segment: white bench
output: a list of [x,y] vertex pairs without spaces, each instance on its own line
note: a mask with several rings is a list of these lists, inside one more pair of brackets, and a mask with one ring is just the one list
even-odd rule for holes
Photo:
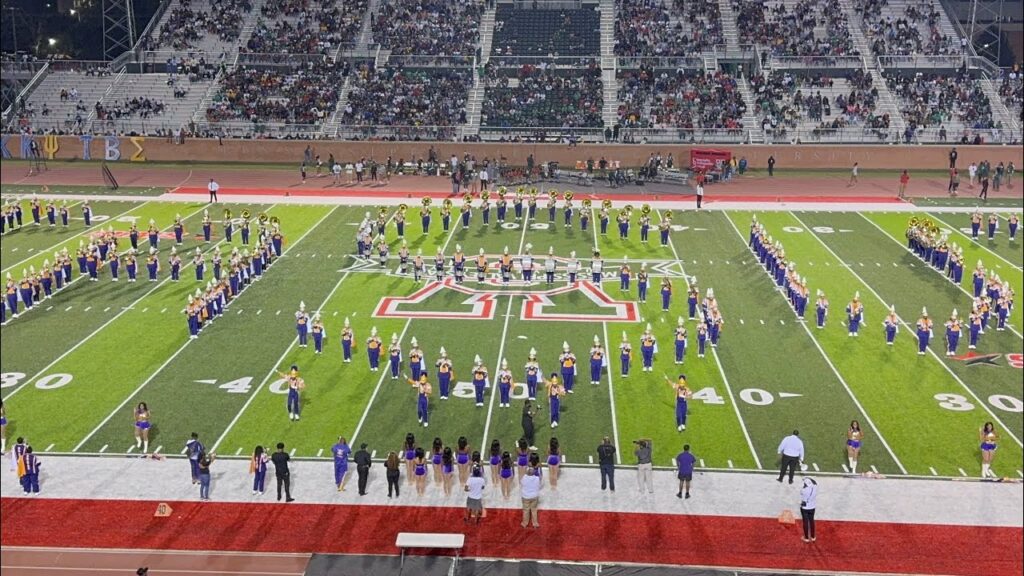
[[407,548],[442,549],[449,549],[455,551],[455,562],[457,566],[460,556],[461,550],[464,546],[465,538],[465,534],[447,533],[415,533],[401,532],[397,534],[396,545],[401,551],[401,564],[404,564],[404,555]]

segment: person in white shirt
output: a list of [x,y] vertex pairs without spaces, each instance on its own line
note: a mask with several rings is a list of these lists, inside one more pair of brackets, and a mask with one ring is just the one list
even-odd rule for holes
[[481,191],[488,190],[488,186],[489,178],[488,172],[485,168],[481,169],[479,174]]
[[815,522],[814,518],[816,507],[816,501],[818,494],[818,486],[815,480],[810,477],[805,477],[803,481],[803,486],[800,493],[800,508],[803,526],[803,542],[812,542],[816,541],[815,530]]
[[481,520],[483,509],[482,497],[486,485],[482,470],[479,466],[474,466],[471,476],[467,481],[465,487],[467,494],[466,512],[463,520],[467,522],[474,517],[478,525]]
[[792,435],[785,437],[780,444],[778,448],[778,453],[781,457],[781,462],[780,471],[777,481],[781,483],[788,469],[789,479],[789,484],[793,484],[793,479],[797,466],[803,462],[804,456],[804,446],[803,441],[799,438],[799,434],[798,430],[794,430]]
[[217,193],[219,189],[219,184],[215,180],[211,178],[208,185],[209,197],[209,203],[218,202]]
[[539,528],[538,511],[539,494],[541,489],[542,483],[540,478],[537,474],[535,468],[529,467],[521,480],[521,493],[523,512],[523,519],[521,524],[524,529],[532,522],[533,528]]
[[976,178],[978,169],[976,163],[972,162],[968,167],[969,175],[969,184],[970,188],[974,188]]

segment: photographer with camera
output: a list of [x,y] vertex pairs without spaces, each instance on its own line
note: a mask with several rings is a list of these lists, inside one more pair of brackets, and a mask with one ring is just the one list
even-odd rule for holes
[[635,447],[634,454],[637,459],[637,479],[640,492],[646,491],[650,493],[654,493],[653,478],[652,449],[652,439],[644,438],[633,441]]

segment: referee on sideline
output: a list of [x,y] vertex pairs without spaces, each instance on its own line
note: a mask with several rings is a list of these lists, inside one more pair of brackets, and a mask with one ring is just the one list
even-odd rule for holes
[[781,484],[788,468],[789,480],[789,484],[793,484],[794,475],[797,467],[804,459],[804,446],[803,442],[799,437],[799,431],[794,429],[792,435],[785,437],[780,444],[778,448],[778,452],[781,456],[781,462],[780,471],[777,481]]

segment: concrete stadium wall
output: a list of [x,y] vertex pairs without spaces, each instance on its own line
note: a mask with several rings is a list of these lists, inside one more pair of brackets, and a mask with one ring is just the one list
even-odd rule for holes
[[[306,147],[310,146],[326,160],[330,153],[341,161],[353,161],[361,157],[383,160],[389,155],[396,159],[425,158],[432,144],[441,159],[466,153],[474,154],[478,159],[503,157],[509,165],[525,165],[527,156],[532,153],[537,162],[558,161],[564,169],[592,156],[596,162],[602,156],[626,166],[641,165],[651,153],[674,154],[677,165],[688,166],[690,148],[709,148],[729,150],[736,156],[745,156],[752,168],[765,167],[769,156],[775,155],[777,169],[848,169],[857,161],[863,169],[942,169],[948,166],[949,146],[833,145],[717,145],[701,146],[679,145],[580,145],[574,148],[556,144],[305,141],[262,140],[229,140],[191,139],[180,145],[158,138],[120,138],[120,162],[128,162],[132,155],[139,153],[136,161],[187,162],[246,162],[300,164]],[[958,146],[958,165],[966,166],[973,161],[988,160],[994,164],[1013,161],[1018,167],[1024,167],[1024,148],[1017,146],[985,145],[981,146]],[[40,139],[40,149],[47,153],[57,144],[53,159],[83,158],[83,144],[78,137],[51,137]],[[90,144],[90,155],[93,160],[103,159],[108,143],[102,138],[94,138]],[[17,156],[17,136],[8,143],[9,150]]]

